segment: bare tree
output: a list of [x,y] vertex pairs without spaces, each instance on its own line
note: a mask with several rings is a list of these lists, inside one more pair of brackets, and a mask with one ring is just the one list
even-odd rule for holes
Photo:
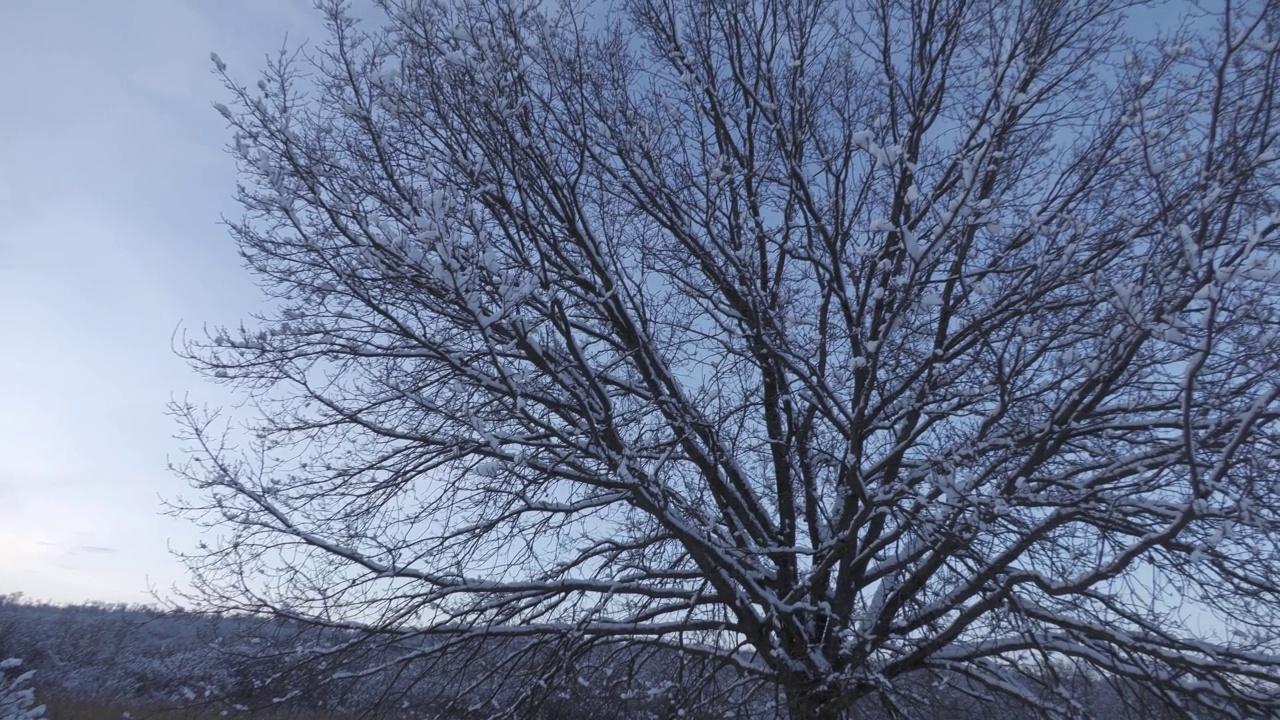
[[196,595],[209,607],[268,612],[363,631],[391,663],[425,660],[538,676],[494,693],[494,714],[513,713],[560,680],[587,682],[609,652],[688,658],[681,691],[800,718],[839,718],[865,701],[904,716],[929,676],[974,695],[1007,697],[1058,717],[1091,713],[1073,693],[1082,673],[1146,687],[1157,701],[1183,714],[1263,712],[1280,698],[1280,413],[1278,124],[1280,8],[1274,1],[1194,7],[1159,39],[1124,34],[1152,10],[1116,0],[624,0],[611,4],[383,0],[377,25],[327,1],[328,44],[275,59],[255,89],[235,82],[214,56],[235,102],[224,107],[246,180],[231,231],[273,304],[250,328],[216,330],[184,347],[200,370],[244,392],[252,436],[227,435],[216,415],[177,406],[195,457],[181,471],[201,492],[183,507],[226,535],[189,556]]

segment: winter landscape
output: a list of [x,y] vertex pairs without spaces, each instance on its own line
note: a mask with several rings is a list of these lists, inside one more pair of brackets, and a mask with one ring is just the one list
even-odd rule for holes
[[236,253],[253,300],[239,316],[188,317],[153,351],[178,355],[189,373],[168,391],[169,473],[153,508],[185,528],[168,544],[183,573],[141,605],[0,598],[1,720],[105,718],[758,719],[1280,718],[1280,1],[969,0],[322,0],[306,11],[315,32],[246,67],[207,55],[221,93],[207,99],[233,164],[218,242]]

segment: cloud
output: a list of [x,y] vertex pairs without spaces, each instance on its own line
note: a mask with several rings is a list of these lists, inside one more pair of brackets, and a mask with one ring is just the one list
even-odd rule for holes
[[90,545],[78,545],[73,548],[74,550],[86,553],[94,554],[109,553],[114,553],[118,551],[115,548]]

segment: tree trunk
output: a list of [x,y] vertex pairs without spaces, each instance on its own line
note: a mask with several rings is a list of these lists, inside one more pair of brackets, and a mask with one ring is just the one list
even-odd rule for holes
[[788,712],[790,720],[841,720],[844,716],[843,707],[839,700],[839,693],[830,685],[822,680],[811,680],[806,682],[794,681],[786,687]]

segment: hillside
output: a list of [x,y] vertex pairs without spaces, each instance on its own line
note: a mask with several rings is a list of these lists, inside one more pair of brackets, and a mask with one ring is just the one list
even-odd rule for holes
[[[142,719],[187,720],[240,716],[276,720],[344,720],[348,718],[466,718],[468,710],[509,700],[521,689],[518,667],[507,673],[486,673],[485,655],[512,657],[511,645],[459,648],[457,662],[426,666],[394,661],[388,648],[343,642],[349,638],[333,630],[316,630],[285,621],[239,616],[215,616],[146,607],[97,604],[62,606],[24,602],[21,595],[0,596],[0,657],[22,657],[26,669],[34,669],[37,696],[52,720]],[[513,710],[515,717],[566,718],[576,720],[651,718],[744,717],[745,710],[726,711],[729,694],[743,692],[741,683],[724,682],[719,710],[705,700],[716,693],[706,687],[683,689],[660,655],[632,648],[578,661],[583,668],[579,684],[548,693],[536,708]],[[919,704],[909,710],[913,718],[1012,720],[1035,717],[1024,708],[977,701],[959,684],[940,677],[932,685],[915,689]],[[1096,711],[1111,717],[1158,718],[1139,689],[1079,676],[1077,680]],[[872,720],[889,717],[879,705],[857,706],[850,718]],[[768,693],[758,693],[749,715],[772,717]],[[317,661],[315,649],[320,643],[348,649]],[[529,658],[547,650],[529,646]]]

